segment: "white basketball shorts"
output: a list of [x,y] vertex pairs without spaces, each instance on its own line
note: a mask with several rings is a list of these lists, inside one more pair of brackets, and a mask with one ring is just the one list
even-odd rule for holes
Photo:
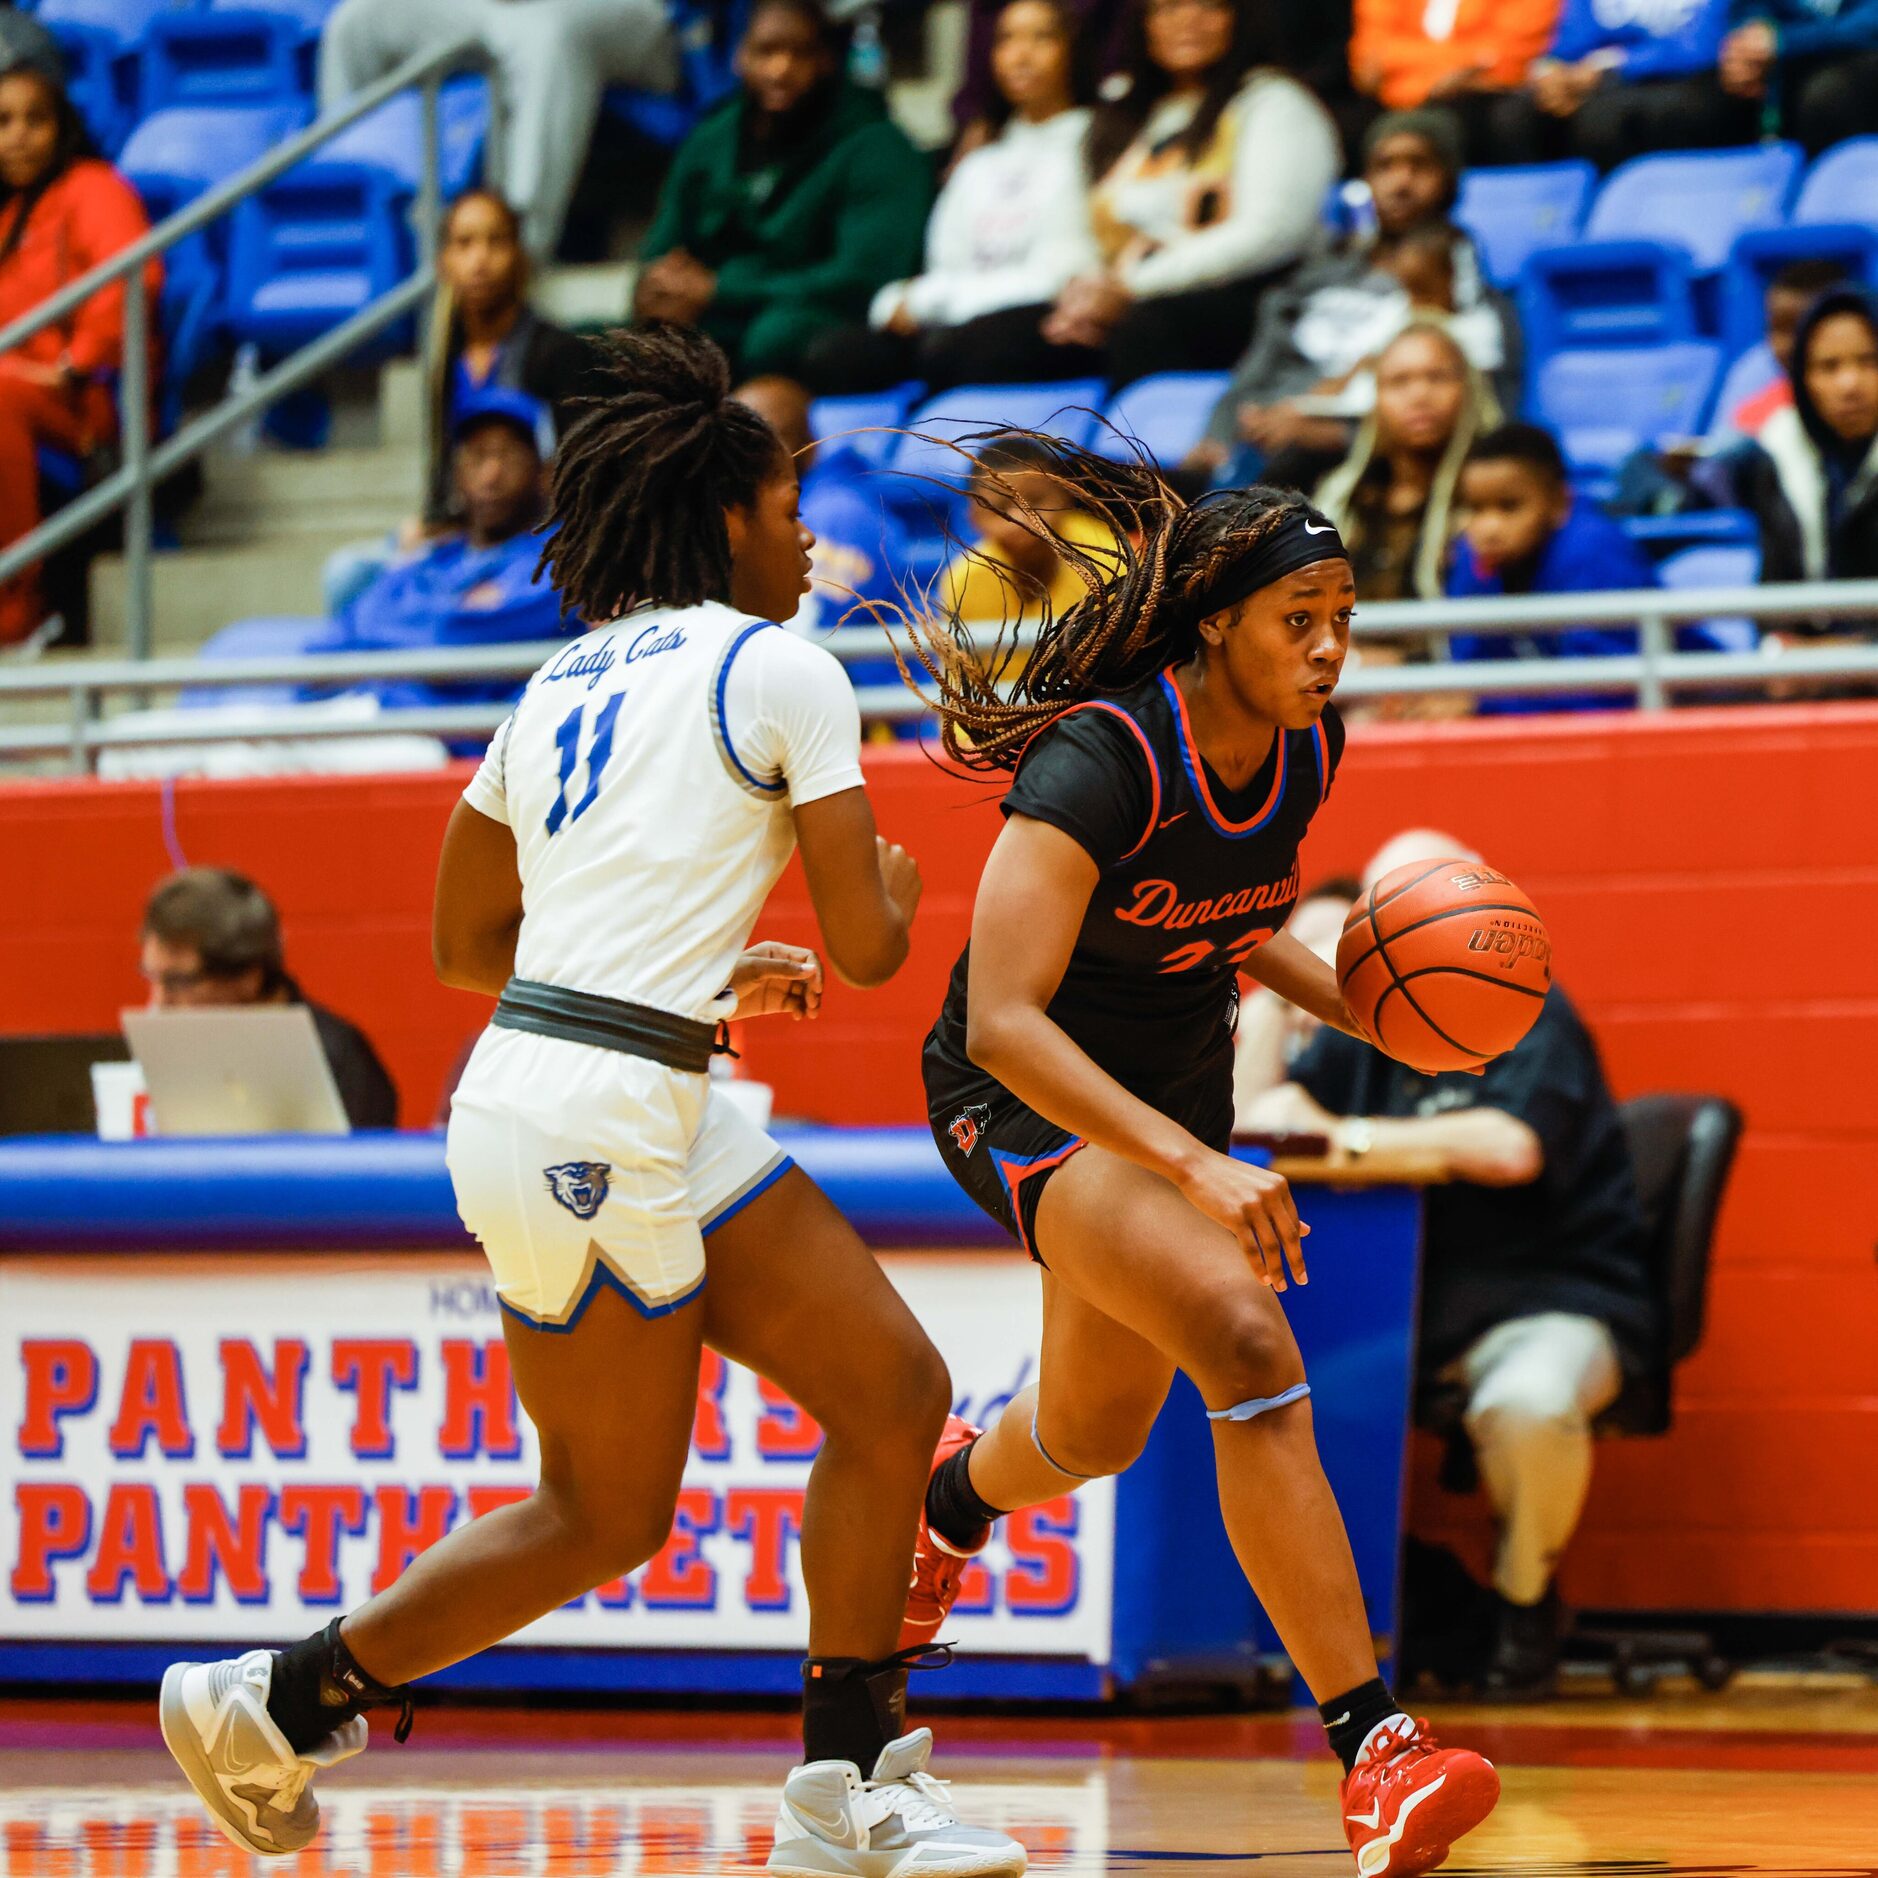
[[492,1026],[478,1042],[453,1100],[446,1157],[462,1220],[485,1248],[502,1305],[535,1328],[570,1331],[599,1287],[611,1285],[647,1317],[670,1313],[695,1297],[705,1281],[705,1237],[782,1176],[792,1163],[709,1079],[616,1051]]

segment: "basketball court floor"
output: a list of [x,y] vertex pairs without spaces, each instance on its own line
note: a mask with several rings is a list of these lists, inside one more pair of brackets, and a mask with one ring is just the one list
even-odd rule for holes
[[[1803,1682],[1748,1679],[1721,1697],[1667,1692],[1645,1704],[1585,1695],[1537,1710],[1435,1711],[1437,1726],[1493,1755],[1507,1780],[1500,1812],[1443,1868],[1461,1878],[1878,1878],[1878,1689],[1852,1678]],[[784,1716],[426,1709],[406,1747],[383,1738],[320,1785],[328,1831],[314,1850],[278,1868],[296,1878],[729,1878],[761,1869],[793,1733]],[[1337,1835],[1334,1774],[1311,1717],[1104,1720],[940,1718],[942,1764],[968,1817],[1012,1831],[1029,1845],[1036,1873],[1137,1878],[1342,1878],[1354,1868]],[[209,1828],[162,1751],[149,1704],[0,1703],[0,1872],[11,1878],[243,1878],[259,1867]]]

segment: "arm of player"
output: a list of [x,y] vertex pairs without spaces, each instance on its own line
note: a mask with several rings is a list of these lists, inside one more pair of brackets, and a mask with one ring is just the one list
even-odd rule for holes
[[967,1051],[973,1061],[1029,1106],[1060,1126],[1169,1180],[1201,1211],[1234,1233],[1265,1283],[1283,1291],[1286,1262],[1299,1283],[1308,1282],[1300,1241],[1304,1233],[1287,1182],[1270,1170],[1239,1162],[1206,1146],[1180,1125],[1128,1092],[1093,1061],[1047,1013],[1063,977],[1099,874],[1094,858],[1072,837],[1049,823],[1012,813],[994,846],[978,889],[971,940]]
[[1333,967],[1289,933],[1282,930],[1254,949],[1241,967],[1246,975],[1326,1024],[1365,1043],[1373,1042],[1350,1011]]
[[917,863],[901,848],[878,837],[871,805],[865,790],[856,787],[794,807],[793,818],[808,889],[832,968],[845,982],[864,989],[883,984],[896,973],[907,956],[911,928],[922,890]]
[[440,858],[433,910],[433,959],[438,978],[446,985],[497,997],[511,976],[524,905],[512,829],[458,800],[447,828]]
[[1519,1186],[1538,1180],[1544,1168],[1544,1147],[1529,1124],[1502,1110],[1483,1106],[1426,1117],[1337,1117],[1324,1108],[1298,1083],[1288,1082],[1248,1103],[1242,1126],[1327,1134],[1333,1146],[1326,1159],[1277,1163],[1288,1175],[1354,1185],[1395,1183],[1432,1184],[1460,1181],[1482,1186]]

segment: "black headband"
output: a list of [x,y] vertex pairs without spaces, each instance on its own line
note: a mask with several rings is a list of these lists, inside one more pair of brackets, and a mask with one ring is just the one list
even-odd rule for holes
[[1348,559],[1348,553],[1336,525],[1315,508],[1303,504],[1278,527],[1237,562],[1203,598],[1204,613],[1209,616],[1238,605],[1253,594],[1301,568],[1329,559]]

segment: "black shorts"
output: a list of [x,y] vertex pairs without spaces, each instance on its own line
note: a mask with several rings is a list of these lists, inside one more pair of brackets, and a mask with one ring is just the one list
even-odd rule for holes
[[[1052,1174],[1087,1144],[1084,1139],[1047,1120],[975,1066],[961,1065],[929,1035],[921,1058],[930,1125],[948,1172],[973,1201],[1008,1232],[1038,1265],[1046,1265],[1035,1239],[1036,1208]],[[1229,1149],[1233,1118],[1230,1051],[1178,1085],[1143,1095],[1143,1099],[1220,1152]]]

